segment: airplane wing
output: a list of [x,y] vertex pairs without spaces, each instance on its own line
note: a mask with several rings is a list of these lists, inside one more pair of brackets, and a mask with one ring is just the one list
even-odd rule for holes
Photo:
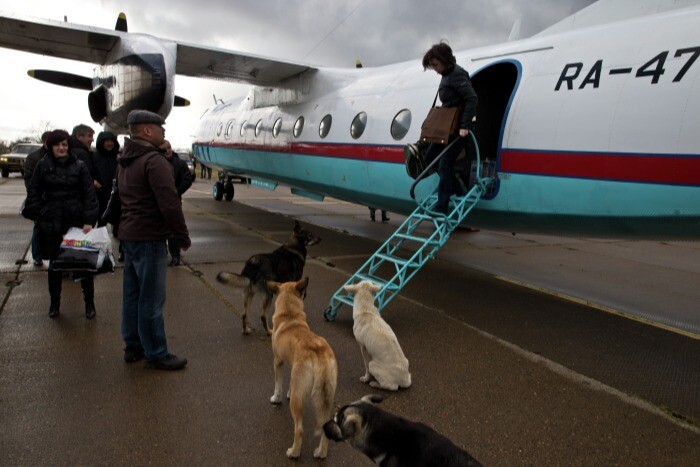
[[109,52],[120,39],[123,33],[116,31],[52,20],[36,19],[27,19],[12,14],[6,15],[3,11],[0,15],[0,46],[21,51],[98,64],[103,64]]
[[[0,13],[0,46],[22,51],[99,64],[105,64],[109,51],[121,40],[128,41],[129,33],[51,20],[23,18],[15,15]],[[240,82],[256,85],[271,85],[310,69],[308,65],[283,61],[232,51],[177,42],[166,39],[158,39],[164,42],[175,42],[177,46],[176,73],[188,76]]]
[[274,84],[301,73],[313,67],[298,63],[280,61],[258,56],[220,49],[186,44],[178,42],[176,69],[178,74],[195,77],[241,82],[256,85],[269,85]]

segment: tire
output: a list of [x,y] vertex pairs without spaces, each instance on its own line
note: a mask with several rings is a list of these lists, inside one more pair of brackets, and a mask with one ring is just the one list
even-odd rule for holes
[[225,184],[225,197],[226,201],[232,201],[234,197],[235,193],[234,184],[230,181]]
[[9,177],[9,169],[7,168],[2,168],[2,170],[1,174],[3,178],[5,178]]
[[221,182],[218,181],[214,183],[212,191],[213,196],[216,201],[220,201],[223,199],[225,191],[225,187],[224,186]]

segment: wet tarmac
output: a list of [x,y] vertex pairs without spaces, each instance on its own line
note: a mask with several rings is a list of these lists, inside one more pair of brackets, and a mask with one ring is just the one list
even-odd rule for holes
[[[244,337],[240,325],[241,295],[214,280],[220,270],[239,271],[250,254],[270,251],[286,239],[296,218],[324,239],[310,250],[306,271],[311,280],[305,305],[310,328],[330,341],[339,363],[337,405],[377,392],[385,394],[384,409],[433,426],[487,465],[696,465],[700,456],[700,345],[691,308],[697,294],[698,244],[670,244],[511,236],[484,232],[458,232],[438,257],[424,268],[382,314],[397,335],[410,364],[413,387],[394,393],[372,390],[358,380],[364,370],[359,349],[352,334],[352,311],[344,306],[333,323],[322,318],[330,296],[400,222],[394,214],[388,224],[370,223],[367,209],[331,200],[321,203],[291,196],[282,188],[272,193],[237,184],[236,202],[214,202],[209,194],[210,182],[198,180],[185,197],[184,206],[193,241],[182,266],[169,269],[165,319],[170,351],[189,360],[186,370],[171,373],[144,369],[142,363],[125,364],[120,334],[121,270],[96,280],[97,318],[85,320],[79,285],[65,280],[60,318],[48,319],[49,300],[45,270],[31,266],[29,247],[31,223],[16,215],[25,193],[20,178],[0,179],[0,270],[3,288],[0,320],[0,465],[236,465],[257,466],[300,465],[373,465],[369,459],[345,444],[332,444],[325,462],[311,458],[316,439],[308,416],[301,458],[294,463],[283,455],[292,442],[292,423],[288,405],[272,406],[273,375],[271,349],[258,321],[260,300],[255,299],[251,319],[257,333]],[[677,308],[683,326],[653,325],[624,316],[631,310],[655,316],[664,308]]]

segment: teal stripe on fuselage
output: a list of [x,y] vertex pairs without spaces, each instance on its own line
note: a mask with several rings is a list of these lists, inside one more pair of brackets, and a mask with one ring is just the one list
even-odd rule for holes
[[[612,235],[630,237],[700,238],[700,189],[694,187],[513,174],[500,174],[500,187],[494,199],[481,201],[467,220],[469,225],[490,229],[523,232],[600,236]],[[262,151],[209,147],[209,161],[230,172],[276,180],[287,185],[324,194],[335,198],[406,214],[415,210],[415,202],[408,196],[412,181],[402,164]],[[434,175],[418,186],[417,194],[420,198],[435,188],[438,178]]]

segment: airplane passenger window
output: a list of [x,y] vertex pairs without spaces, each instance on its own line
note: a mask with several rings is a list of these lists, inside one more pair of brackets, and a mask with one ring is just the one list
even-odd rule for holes
[[240,136],[244,136],[247,124],[247,121],[245,121],[241,124],[240,131]]
[[293,130],[293,135],[296,139],[297,138],[301,135],[304,125],[304,118],[305,117],[301,116],[296,120]]
[[280,117],[274,122],[272,133],[274,138],[277,138],[280,132],[282,125],[282,118]]
[[392,136],[395,140],[400,140],[404,138],[408,132],[410,128],[411,122],[411,112],[407,109],[403,109],[396,115],[392,122],[390,131]]
[[367,121],[367,116],[366,112],[359,112],[353,120],[351,126],[350,132],[353,139],[358,139],[363,133],[366,127]]
[[223,123],[219,123],[218,128],[217,126],[216,135],[220,137],[223,129]]
[[230,139],[235,122],[235,120],[230,120],[227,125],[225,133],[225,137],[228,139]]
[[255,135],[257,138],[260,134],[262,130],[263,126],[263,121],[261,118],[257,123],[255,129]]
[[323,117],[319,126],[319,134],[321,138],[325,138],[328,134],[330,130],[332,122],[332,117],[329,113]]

